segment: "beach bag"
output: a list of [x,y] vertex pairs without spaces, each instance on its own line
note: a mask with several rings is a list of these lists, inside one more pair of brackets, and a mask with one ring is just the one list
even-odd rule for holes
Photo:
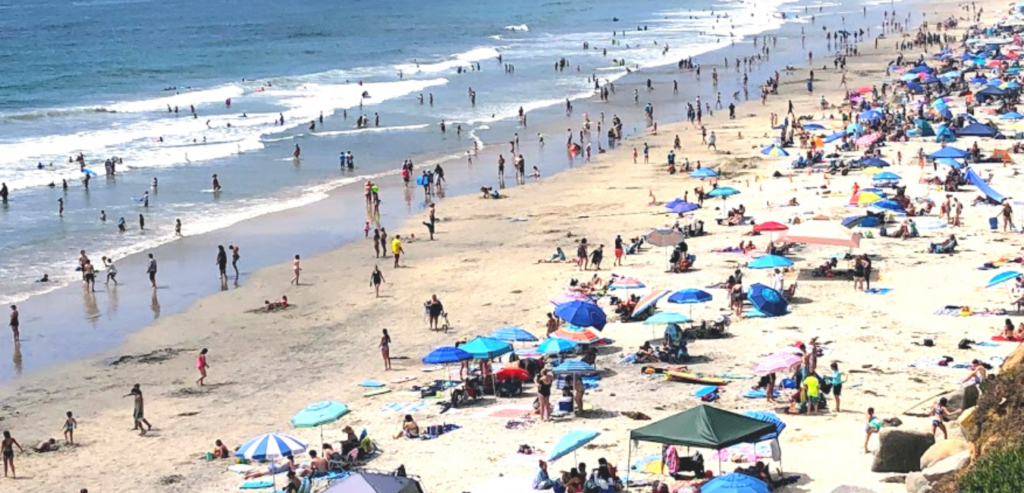
[[829,394],[831,391],[833,385],[832,384],[830,380],[831,379],[819,379],[821,382],[821,391],[825,394]]

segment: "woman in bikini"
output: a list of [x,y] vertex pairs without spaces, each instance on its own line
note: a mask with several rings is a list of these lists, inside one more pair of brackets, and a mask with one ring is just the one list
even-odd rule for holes
[[20,444],[12,437],[9,431],[3,431],[3,439],[0,443],[0,453],[2,453],[5,476],[6,478],[8,474],[8,466],[10,469],[11,477],[16,477],[14,458],[14,446],[17,446],[20,451],[24,453],[24,450]]
[[391,370],[391,360],[389,350],[391,342],[392,342],[387,329],[383,329],[383,334],[381,338],[379,346],[385,365],[385,371]]
[[934,435],[937,429],[941,429],[944,435],[944,439],[948,439],[948,433],[944,423],[954,417],[952,412],[946,407],[948,403],[948,399],[943,396],[934,407],[932,411],[932,434]]

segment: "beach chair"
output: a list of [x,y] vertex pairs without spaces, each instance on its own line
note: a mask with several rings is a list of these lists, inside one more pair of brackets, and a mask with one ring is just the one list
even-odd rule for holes
[[788,301],[792,301],[796,291],[798,282],[793,282],[789,287],[785,288],[783,294],[784,298]]

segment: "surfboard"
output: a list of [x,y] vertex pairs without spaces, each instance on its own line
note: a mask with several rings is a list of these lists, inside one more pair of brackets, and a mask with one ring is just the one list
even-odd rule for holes
[[728,380],[712,377],[704,377],[691,373],[666,371],[665,374],[667,379],[677,382],[720,386],[728,384]]
[[392,392],[392,389],[386,388],[380,388],[372,391],[364,392],[363,397],[371,397],[379,395],[386,394]]
[[421,176],[416,179],[416,184],[419,186],[423,186],[427,184],[425,177]]
[[406,376],[397,378],[391,380],[392,383],[401,383],[411,381],[415,379],[415,377],[411,376]]
[[255,468],[251,465],[245,464],[235,464],[228,466],[228,470],[236,473],[243,474],[251,471]]
[[87,168],[83,168],[82,171],[84,173],[88,175],[95,176],[97,176],[97,174],[93,171]]
[[363,387],[372,388],[377,388],[384,387],[386,383],[372,380],[368,380],[360,383],[359,386]]
[[694,397],[703,397],[718,391],[720,389],[716,386],[706,386],[694,392]]
[[426,372],[431,372],[438,371],[443,369],[443,366],[433,366],[431,367],[423,367],[422,366],[421,371]]

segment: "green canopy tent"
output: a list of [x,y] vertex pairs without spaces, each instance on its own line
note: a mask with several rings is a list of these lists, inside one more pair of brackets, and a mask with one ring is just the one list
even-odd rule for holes
[[[716,450],[717,451],[741,443],[755,443],[763,436],[777,431],[775,425],[767,422],[707,405],[703,404],[697,407],[684,411],[630,432],[630,441],[642,441]],[[631,464],[632,445],[629,451],[627,464]],[[721,472],[721,458],[718,465]]]

